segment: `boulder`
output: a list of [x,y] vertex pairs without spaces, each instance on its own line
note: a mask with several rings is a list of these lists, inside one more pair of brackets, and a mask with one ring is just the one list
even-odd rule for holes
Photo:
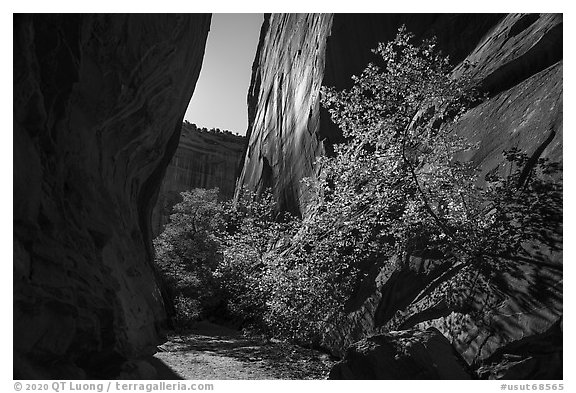
[[407,380],[434,379],[463,380],[472,379],[465,363],[443,335],[437,329],[431,328],[424,331],[415,330],[397,331],[369,337],[355,343],[349,347],[343,360],[334,366],[329,375],[329,379],[361,379],[365,380],[382,379]]

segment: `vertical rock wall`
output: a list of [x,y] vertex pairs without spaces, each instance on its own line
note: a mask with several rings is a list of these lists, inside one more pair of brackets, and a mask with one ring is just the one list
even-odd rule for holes
[[332,22],[332,14],[290,14],[288,15],[266,15],[261,33],[260,41],[253,67],[252,81],[248,97],[249,126],[247,136],[248,142],[243,169],[238,184],[257,191],[272,187],[282,209],[295,210],[299,205],[298,180],[312,172],[314,158],[323,151],[320,139],[316,136],[319,123],[319,92],[324,72],[324,54],[326,50],[326,38],[329,33]]
[[160,329],[165,317],[161,292],[156,282],[151,260],[150,215],[163,174],[178,143],[183,116],[198,78],[210,23],[209,15],[44,15],[14,15],[14,371],[17,378],[71,378],[111,377],[125,359],[151,353],[159,340]]

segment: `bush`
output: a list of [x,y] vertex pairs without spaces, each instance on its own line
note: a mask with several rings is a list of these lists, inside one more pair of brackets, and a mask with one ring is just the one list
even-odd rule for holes
[[223,206],[218,200],[218,190],[195,189],[181,193],[183,201],[174,206],[170,221],[166,226],[164,231],[153,241],[156,253],[155,262],[170,293],[176,314],[174,318],[176,325],[206,316],[212,308],[216,308],[221,300],[214,277],[214,271],[220,263],[222,256],[220,241],[218,234],[223,224]]
[[200,320],[202,312],[200,303],[198,300],[190,298],[179,293],[174,300],[174,307],[175,311],[174,322],[175,326],[179,329],[189,327],[195,322]]
[[445,247],[454,250],[451,228],[466,219],[467,199],[475,188],[476,171],[473,166],[453,160],[455,154],[474,148],[452,132],[450,126],[470,105],[479,99],[468,78],[451,79],[448,59],[436,51],[434,40],[426,41],[416,47],[411,42],[413,37],[401,28],[395,40],[387,44],[380,44],[374,52],[380,55],[383,63],[382,67],[370,63],[359,77],[355,77],[352,89],[339,92],[326,87],[322,92],[322,103],[329,111],[333,120],[342,130],[347,142],[336,147],[336,157],[319,159],[322,170],[317,186],[316,210],[338,230],[345,226],[354,239],[353,243],[359,256],[368,251],[366,244],[388,253],[422,252],[432,244],[446,252]]
[[267,325],[264,321],[267,310],[267,303],[271,295],[271,287],[267,283],[267,278],[271,271],[271,267],[282,244],[289,238],[294,226],[295,219],[286,213],[279,213],[271,193],[267,190],[259,196],[244,189],[239,200],[228,208],[227,233],[222,237],[223,249],[223,260],[216,272],[222,289],[226,294],[228,309],[231,315],[242,320],[244,324],[262,331],[268,331]]

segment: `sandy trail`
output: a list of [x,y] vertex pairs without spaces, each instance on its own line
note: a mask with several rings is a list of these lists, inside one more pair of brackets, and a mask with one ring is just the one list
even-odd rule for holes
[[169,336],[166,343],[158,347],[159,351],[153,356],[166,365],[179,377],[183,379],[204,380],[251,379],[267,380],[274,379],[326,379],[329,371],[334,362],[329,356],[318,351],[307,349],[283,342],[244,337],[239,332],[217,325],[206,322],[201,322],[189,333]]

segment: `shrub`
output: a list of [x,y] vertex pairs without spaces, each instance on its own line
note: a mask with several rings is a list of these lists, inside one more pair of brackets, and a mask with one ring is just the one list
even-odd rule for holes
[[201,305],[199,301],[183,295],[179,293],[174,300],[174,307],[175,311],[174,322],[175,326],[179,329],[189,327],[196,321],[200,320],[201,314]]
[[153,241],[156,253],[155,262],[169,290],[176,313],[174,321],[179,323],[204,316],[221,301],[213,274],[222,259],[220,241],[217,235],[223,224],[223,206],[218,200],[218,190],[195,189],[181,193],[183,201],[174,206],[170,221],[166,226],[164,231]]
[[223,252],[223,259],[216,272],[221,288],[226,294],[228,309],[233,316],[242,320],[247,325],[264,331],[268,329],[264,322],[267,306],[267,302],[271,295],[270,286],[266,284],[266,278],[270,271],[272,262],[275,258],[282,243],[288,239],[294,225],[294,218],[286,213],[279,213],[271,193],[267,190],[259,196],[245,189],[240,199],[235,204],[230,204],[227,210],[227,232],[222,236]]

